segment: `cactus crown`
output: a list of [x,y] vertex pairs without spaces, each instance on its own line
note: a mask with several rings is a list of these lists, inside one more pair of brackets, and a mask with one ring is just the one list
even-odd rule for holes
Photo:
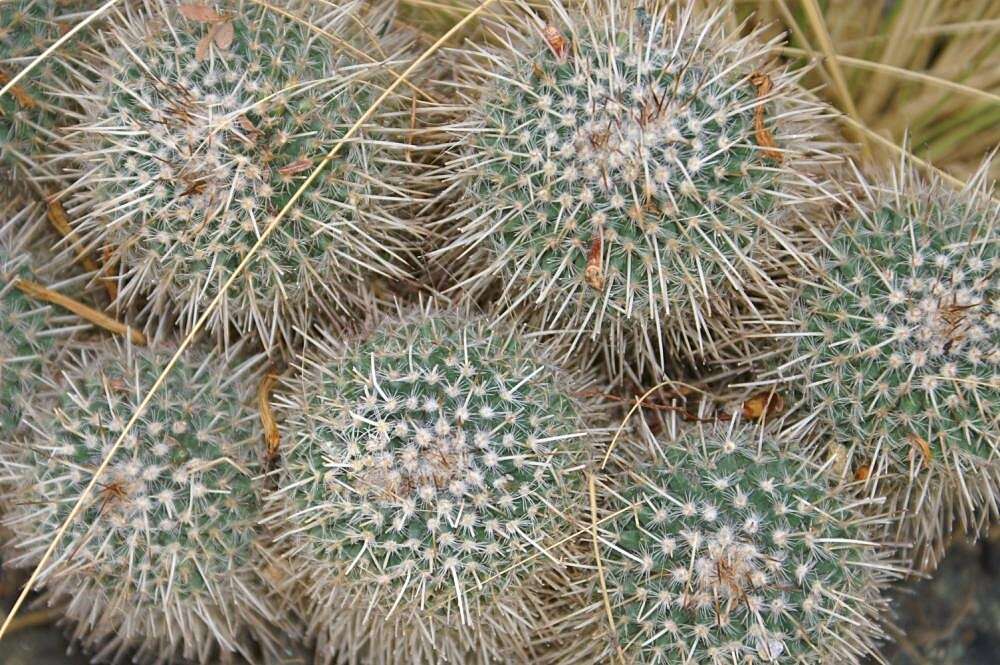
[[[191,351],[181,358],[108,467],[96,492],[73,523],[41,578],[53,598],[66,603],[66,614],[77,623],[76,636],[105,655],[137,650],[140,656],[197,658],[206,663],[221,651],[249,653],[247,628],[268,611],[255,552],[258,500],[252,483],[261,437],[257,414],[247,406],[253,393],[240,386],[251,372],[254,360],[226,368],[217,355]],[[57,529],[169,357],[166,353],[132,349],[108,342],[88,350],[63,369],[63,385],[52,384],[26,408],[25,419],[34,434],[30,446],[20,445],[5,449],[0,465],[12,492],[12,508],[4,521],[13,533],[10,562],[15,565],[33,565]]]
[[771,452],[775,437],[733,420],[683,431],[676,442],[660,442],[651,433],[642,451],[636,444],[629,472],[615,488],[614,514],[605,524],[603,559],[611,605],[615,613],[618,644],[642,663],[719,662],[763,663],[858,662],[870,649],[879,632],[874,623],[877,611],[884,608],[878,590],[889,574],[874,546],[866,541],[862,517],[826,489],[826,484],[801,460]]
[[[384,87],[385,65],[400,50],[399,39],[384,37],[387,13],[354,1],[337,6],[291,1],[274,6],[234,0],[204,20],[187,19],[180,8],[149,2],[106,32],[99,92],[90,108],[87,129],[79,133],[87,191],[84,197],[94,210],[81,221],[87,243],[108,246],[127,268],[120,296],[128,300],[148,290],[157,309],[171,300],[180,311],[182,325],[192,325],[266,228],[346,130],[362,116]],[[273,233],[208,323],[220,333],[232,325],[269,343],[307,326],[317,310],[341,316],[352,314],[373,275],[402,277],[410,225],[392,211],[406,195],[386,184],[394,176],[391,99],[366,130],[347,143]]]
[[[927,183],[906,166],[883,188],[862,184],[864,194],[834,236],[823,266],[823,279],[804,288],[798,313],[804,327],[787,370],[804,375],[804,402],[832,425],[836,438],[853,451],[855,467],[866,466],[899,510],[924,514],[910,521],[916,543],[938,544],[945,534],[938,516],[957,512],[969,518],[979,509],[996,506],[1000,469],[1000,251],[995,232],[1000,223],[1000,206],[991,200],[985,185],[985,168],[964,192],[955,192],[943,183]],[[924,493],[906,489],[909,481],[897,483],[890,477],[938,483],[921,506],[909,503]]]
[[797,251],[792,228],[796,206],[817,193],[803,176],[821,145],[814,138],[816,111],[785,73],[759,71],[773,45],[724,33],[721,13],[702,17],[690,4],[674,18],[668,3],[650,14],[625,2],[613,2],[607,7],[588,2],[579,14],[554,3],[555,23],[542,28],[528,15],[497,28],[505,41],[501,51],[470,50],[461,54],[467,75],[483,88],[483,99],[470,102],[470,120],[456,130],[465,141],[456,174],[474,194],[461,200],[461,232],[446,251],[484,250],[478,271],[464,280],[466,286],[486,285],[499,269],[505,278],[504,296],[511,305],[541,303],[549,321],[597,335],[605,327],[635,329],[643,339],[641,352],[662,366],[664,355],[725,357],[725,347],[740,330],[739,316],[763,317],[767,299],[781,300],[782,289],[773,278]]
[[[503,631],[520,631],[528,624],[531,607],[521,605],[517,584],[544,568],[545,558],[531,556],[568,532],[567,513],[578,496],[579,465],[585,456],[587,433],[581,426],[581,403],[570,391],[579,386],[554,370],[540,348],[512,330],[494,329],[485,319],[464,313],[426,309],[383,320],[362,342],[347,347],[332,341],[317,344],[278,400],[288,443],[274,504],[281,536],[318,576],[311,594],[322,608],[328,597],[340,604],[314,619],[325,629],[341,635],[332,648],[354,650],[362,643],[391,662],[415,662],[436,652],[457,658],[467,651],[493,653],[511,646]],[[384,642],[370,637],[382,622],[408,623],[405,634],[436,634],[435,641],[410,640],[408,645],[387,628]],[[349,628],[358,620],[349,610],[379,618],[366,621],[369,633],[351,636]],[[415,622],[433,623],[423,632],[412,629]],[[463,625],[461,638],[444,627]]]

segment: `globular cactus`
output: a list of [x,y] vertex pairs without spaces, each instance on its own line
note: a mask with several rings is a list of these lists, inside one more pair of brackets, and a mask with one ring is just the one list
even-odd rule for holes
[[[216,354],[191,349],[180,358],[99,479],[98,484],[41,572],[40,583],[46,587],[48,601],[59,604],[75,626],[74,635],[100,660],[129,655],[146,662],[169,662],[182,657],[207,664],[237,653],[254,660],[259,650],[276,649],[269,636],[281,620],[271,607],[266,579],[272,567],[259,548],[259,503],[254,478],[261,470],[263,438],[258,414],[253,408],[255,358],[232,364]],[[0,467],[8,510],[2,523],[13,534],[7,546],[7,565],[34,567],[170,356],[165,350],[154,352],[109,342],[85,348],[73,362],[64,363],[62,375],[29,400],[24,418],[31,431],[27,442],[4,446]]]
[[[360,119],[393,78],[389,71],[404,61],[402,40],[389,29],[391,5],[355,1],[337,4],[290,1],[271,4],[239,0],[218,4],[168,6],[149,0],[116,21],[103,33],[96,95],[87,100],[87,122],[71,135],[81,166],[80,195],[73,199],[78,229],[88,249],[98,247],[123,266],[119,300],[128,304],[146,296],[153,314],[175,313],[185,330],[194,325],[267,227],[347,130]],[[207,325],[228,342],[231,332],[254,334],[266,343],[288,339],[308,327],[321,312],[340,321],[352,318],[369,299],[372,278],[405,278],[409,245],[418,231],[398,210],[414,196],[394,179],[403,158],[401,118],[410,119],[410,104],[391,97],[346,144],[291,209],[211,315]]]
[[451,128],[460,145],[452,161],[456,190],[468,190],[440,228],[452,241],[436,255],[445,256],[459,286],[476,293],[501,278],[502,300],[508,307],[537,306],[549,328],[572,330],[599,340],[616,366],[665,370],[672,360],[743,360],[757,352],[749,335],[787,317],[787,274],[805,263],[801,218],[810,203],[826,198],[819,165],[831,159],[830,145],[820,138],[822,112],[787,72],[767,69],[775,43],[734,36],[723,27],[724,13],[702,15],[689,3],[665,3],[647,12],[626,1],[586,2],[572,10],[554,0],[548,4],[549,25],[528,13],[506,17],[495,27],[501,47],[490,50],[474,45],[456,54],[469,118]]
[[797,315],[804,327],[795,342],[792,360],[780,368],[779,375],[796,380],[805,409],[829,428],[831,436],[847,453],[845,466],[854,477],[865,480],[867,492],[887,498],[889,507],[900,514],[901,522],[886,538],[913,545],[920,566],[932,565],[955,522],[972,532],[998,512],[1000,483],[1000,247],[997,237],[1000,208],[990,197],[985,168],[961,193],[940,182],[924,180],[906,165],[884,184],[859,183],[859,199],[846,213],[823,258],[822,271],[804,288]]
[[[60,140],[56,127],[77,121],[75,100],[79,98],[82,82],[75,57],[68,57],[64,48],[57,57],[48,57],[32,69],[26,77],[0,98],[0,170],[0,193],[10,189],[15,173],[27,170],[38,176],[50,177],[53,172],[39,165],[38,154]],[[68,30],[102,4],[97,0],[10,0],[0,4],[0,88],[8,83]],[[85,29],[82,40],[94,34]]]
[[326,338],[307,351],[296,374],[286,379],[275,400],[281,429],[282,462],[268,517],[284,556],[305,582],[306,617],[318,644],[318,662],[427,663],[444,661],[477,663],[531,661],[531,632],[538,627],[541,590],[561,547],[573,532],[575,507],[581,504],[582,475],[595,434],[583,421],[596,405],[582,395],[582,378],[553,368],[545,349],[508,326],[495,327],[486,319],[466,312],[426,308],[383,319],[364,338],[348,344]]
[[[859,512],[856,498],[830,491],[824,476],[803,459],[776,452],[787,444],[774,434],[735,420],[688,427],[673,439],[644,428],[641,437],[618,448],[622,469],[607,480],[605,513],[597,524],[605,597],[596,581],[592,584],[594,615],[590,630],[568,635],[576,655],[565,662],[629,662],[649,664],[688,663],[859,663],[872,651],[880,634],[876,616],[886,608],[879,592],[895,574],[884,550],[869,541],[867,522],[873,520]],[[588,653],[580,636],[594,633],[594,624],[603,627]],[[615,624],[610,634],[609,612]]]

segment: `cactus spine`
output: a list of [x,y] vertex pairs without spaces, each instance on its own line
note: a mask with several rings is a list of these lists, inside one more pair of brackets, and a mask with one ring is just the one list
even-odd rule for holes
[[[859,512],[856,500],[829,490],[823,478],[806,460],[775,452],[781,443],[776,436],[735,420],[683,429],[675,441],[645,430],[642,439],[623,446],[623,470],[610,479],[608,514],[600,526],[601,555],[616,634],[594,646],[593,662],[609,662],[618,649],[631,662],[651,664],[682,663],[860,663],[881,635],[876,616],[886,608],[879,592],[895,574],[885,559],[886,551],[869,541],[868,518]],[[604,618],[604,605],[599,600],[596,605]]]
[[[387,67],[400,62],[401,40],[386,28],[392,16],[383,5],[349,2],[336,5],[290,1],[272,5],[234,0],[215,9],[144,2],[104,32],[101,77],[84,129],[73,134],[82,163],[81,194],[73,202],[86,211],[77,224],[88,247],[100,246],[125,267],[119,299],[126,303],[146,294],[154,313],[177,312],[183,329],[193,325],[268,226],[346,130],[359,119],[388,82]],[[393,182],[401,139],[397,130],[398,100],[389,100],[358,135],[348,142],[287,215],[213,313],[208,325],[226,341],[233,332],[254,334],[268,345],[307,329],[318,314],[349,321],[371,299],[369,283],[373,277],[402,278],[415,227],[396,211],[411,195]]]

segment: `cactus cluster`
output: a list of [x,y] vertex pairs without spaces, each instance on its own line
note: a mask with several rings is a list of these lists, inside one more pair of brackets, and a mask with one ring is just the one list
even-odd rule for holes
[[593,662],[609,662],[617,651],[640,663],[800,663],[855,662],[870,652],[880,634],[875,618],[884,605],[879,590],[892,573],[878,547],[868,540],[867,517],[831,493],[821,475],[804,459],[781,453],[774,435],[735,420],[685,429],[675,441],[645,431],[646,440],[634,443],[622,475],[614,479],[609,516],[600,526],[605,583],[616,629]]
[[997,239],[1000,208],[982,185],[985,170],[961,193],[942,183],[925,181],[910,168],[902,168],[884,185],[864,184],[823,257],[819,279],[811,280],[800,297],[797,315],[804,326],[783,373],[800,377],[802,399],[810,415],[830,425],[834,439],[849,450],[852,471],[889,500],[889,507],[908,516],[898,525],[896,537],[917,547],[929,561],[941,547],[955,520],[971,531],[998,514],[997,494],[1000,488],[1000,243]]
[[[211,663],[229,651],[251,656],[256,652],[250,636],[267,642],[275,618],[266,593],[264,556],[258,551],[258,494],[252,479],[259,471],[261,431],[258,416],[250,407],[253,393],[247,390],[254,359],[231,365],[217,354],[193,350],[182,356],[161,390],[132,429],[41,575],[51,602],[59,602],[75,625],[74,634],[100,658],[114,658],[118,653],[163,663],[181,657]],[[17,567],[36,563],[170,356],[107,342],[83,349],[31,397],[23,417],[31,435],[28,441],[5,445],[0,456],[0,475],[8,508],[2,524],[13,534],[7,546],[7,562]]]
[[453,240],[438,253],[472,255],[460,285],[474,291],[503,276],[502,298],[508,307],[540,304],[547,327],[575,330],[597,338],[628,366],[668,368],[671,358],[741,358],[753,352],[746,335],[783,315],[774,307],[786,299],[786,287],[778,280],[803,260],[798,211],[808,200],[824,197],[822,186],[808,176],[826,156],[817,109],[788,72],[764,69],[773,45],[723,31],[724,12],[703,16],[688,4],[675,16],[664,8],[649,13],[615,1],[559,14],[560,24],[542,26],[529,15],[506,19],[497,29],[504,39],[499,51],[473,46],[457,55],[465,76],[481,90],[480,99],[470,98],[468,118],[453,129],[459,140],[454,176],[472,195],[447,222]]
[[[270,7],[264,3],[236,0],[213,7],[192,5],[171,6],[149,0],[131,10],[102,33],[96,94],[88,101],[86,121],[72,136],[81,165],[74,206],[83,209],[76,224],[87,249],[99,248],[123,266],[120,299],[127,304],[146,297],[155,313],[176,310],[184,330],[193,326],[273,220],[343,134],[359,119],[391,80],[387,69],[401,61],[403,40],[387,31],[385,9],[360,2],[336,4],[289,1]],[[412,197],[393,176],[401,155],[397,116],[409,119],[410,109],[391,99],[341,150],[282,221],[213,312],[208,325],[227,341],[231,334],[253,334],[269,345],[309,326],[318,311],[340,319],[354,317],[373,277],[403,278],[415,229],[396,209]]]
[[589,457],[592,436],[583,423],[586,407],[578,378],[555,369],[541,348],[513,329],[491,327],[485,317],[422,307],[385,320],[352,344],[326,339],[307,352],[298,371],[283,386],[276,401],[283,418],[283,459],[270,512],[277,538],[293,568],[309,571],[307,615],[320,643],[319,662],[359,658],[371,663],[528,661],[529,633],[538,619],[534,599],[551,558],[539,554],[572,532],[574,506],[581,502],[582,466]]
[[[694,0],[550,0],[479,5],[464,44],[419,56],[426,35],[406,26],[393,0],[119,0],[0,0],[0,86],[97,6],[106,13],[0,98],[0,163],[13,177],[0,186],[0,501],[5,565],[39,571],[31,582],[94,661],[284,664],[577,663],[860,663],[879,654],[888,584],[914,567],[928,568],[956,525],[974,535],[998,513],[1000,417],[1000,212],[985,167],[962,192],[918,178],[909,166],[877,183],[853,177],[824,118],[832,112],[798,83],[803,71],[775,65],[779,40],[724,8],[703,12]],[[59,293],[86,284],[89,307]]]

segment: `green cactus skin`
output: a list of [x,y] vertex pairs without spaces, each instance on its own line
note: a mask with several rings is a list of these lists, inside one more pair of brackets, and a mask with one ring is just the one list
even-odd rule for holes
[[[259,358],[230,363],[219,356],[194,349],[183,355],[113,458],[78,518],[73,521],[41,576],[49,602],[60,604],[74,626],[73,635],[99,660],[114,660],[127,654],[145,662],[169,662],[178,657],[209,664],[235,652],[253,660],[258,649],[277,649],[271,635],[280,621],[270,602],[264,576],[269,564],[259,546],[259,501],[253,477],[259,473],[263,437],[258,414],[252,407],[254,392],[253,369]],[[74,362],[64,364],[62,377],[29,402],[24,417],[32,433],[29,442],[4,446],[0,470],[10,509],[2,521],[13,535],[7,545],[9,566],[34,566],[140,402],[171,356],[166,350],[153,352],[110,342],[83,349]]]
[[[87,212],[76,222],[87,246],[106,248],[124,267],[119,299],[127,304],[144,295],[155,313],[176,312],[183,330],[192,327],[263,232],[343,134],[360,118],[392,79],[385,67],[399,64],[404,41],[386,28],[392,16],[384,4],[280,2],[273,8],[250,0],[221,3],[216,13],[231,20],[213,23],[193,20],[150,0],[105,31],[100,81],[83,130],[74,134],[81,161],[83,194],[73,201]],[[410,104],[391,97],[342,150],[292,208],[212,314],[207,325],[227,342],[231,333],[254,334],[267,344],[288,340],[322,314],[342,322],[356,316],[371,298],[370,283],[374,277],[401,278],[407,274],[406,262],[417,228],[397,211],[413,197],[393,182],[403,150],[401,120],[410,121]],[[206,35],[220,26],[233,25],[232,44],[223,49]]]
[[835,232],[820,275],[802,293],[798,314],[804,333],[796,339],[793,358],[780,372],[798,380],[806,409],[830,428],[833,438],[848,449],[851,472],[868,469],[866,490],[883,497],[903,517],[890,539],[912,544],[918,567],[933,567],[954,522],[974,534],[987,519],[997,516],[1000,485],[1000,247],[1000,206],[990,199],[985,169],[960,193],[939,182],[926,182],[906,165],[884,185],[860,184],[861,198]]
[[[827,490],[828,484],[806,460],[777,453],[777,435],[734,420],[683,429],[675,440],[651,434],[648,427],[641,439],[622,443],[624,471],[609,477],[607,517],[600,522],[601,559],[618,641],[603,639],[589,662],[612,662],[619,647],[627,662],[648,664],[715,663],[859,663],[871,652],[881,633],[875,619],[886,606],[879,592],[896,573],[885,558],[886,552],[867,540],[868,521],[857,509],[858,500]],[[605,603],[595,602],[606,628]]]
[[0,202],[0,440],[5,440],[20,428],[23,402],[35,392],[37,377],[45,371],[44,366],[53,364],[60,353],[57,342],[89,327],[78,318],[29,297],[14,285],[18,278],[44,283],[48,287],[63,291],[64,283],[56,282],[57,267],[65,267],[65,261],[48,249],[43,214],[38,205],[27,203],[20,196]]
[[[625,1],[585,2],[578,13],[552,1],[553,27],[566,42],[565,56],[546,40],[535,16],[506,17],[496,28],[502,48],[491,51],[473,45],[458,53],[463,95],[469,98],[468,120],[452,128],[462,144],[453,162],[455,182],[469,191],[441,227],[453,240],[435,255],[462,258],[448,262],[461,288],[476,293],[502,277],[502,302],[508,307],[534,306],[550,328],[578,331],[606,344],[616,365],[648,367],[662,373],[672,359],[744,359],[755,352],[747,338],[750,331],[787,318],[787,274],[803,262],[802,211],[827,194],[813,175],[831,148],[814,134],[823,127],[820,110],[786,72],[769,72],[773,90],[759,98],[766,83],[753,77],[769,58],[775,44],[725,34],[722,12],[703,17],[688,3],[682,9],[667,3],[650,14]],[[772,151],[758,143],[756,113],[776,145]]]
[[595,405],[575,395],[585,387],[580,376],[561,373],[550,363],[543,348],[511,328],[462,311],[426,308],[385,318],[362,339],[349,346],[328,338],[304,354],[298,372],[286,381],[274,398],[282,426],[283,460],[268,519],[291,567],[304,573],[310,632],[317,638],[319,663],[532,662],[530,634],[538,626],[538,592],[558,556],[551,553],[574,531],[571,513],[581,504],[582,474],[594,434],[584,423]]
[[[11,91],[0,98],[0,174],[0,193],[10,189],[16,171],[27,170],[36,176],[52,177],[53,171],[39,164],[38,155],[62,139],[56,127],[76,121],[80,118],[74,100],[79,98],[83,79],[80,75],[75,58],[67,56],[64,49],[39,64]],[[15,76],[68,30],[102,4],[99,0],[11,0],[0,3],[0,88]],[[76,39],[88,39],[94,34],[86,29]],[[77,41],[74,47],[78,49],[81,42]]]

